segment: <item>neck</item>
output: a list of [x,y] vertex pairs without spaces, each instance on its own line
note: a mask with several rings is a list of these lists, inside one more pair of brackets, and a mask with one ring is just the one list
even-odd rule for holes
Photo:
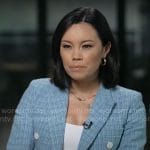
[[71,86],[71,90],[72,90],[76,93],[81,93],[82,94],[87,93],[91,94],[89,93],[96,93],[98,88],[99,88],[100,82],[98,80],[94,80],[93,82],[93,80],[89,81],[78,81],[72,80]]

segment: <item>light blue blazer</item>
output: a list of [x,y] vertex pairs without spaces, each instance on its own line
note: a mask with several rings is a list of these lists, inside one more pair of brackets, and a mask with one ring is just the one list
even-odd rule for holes
[[[142,101],[142,97],[140,93],[135,91],[131,90],[118,86],[116,88],[108,89],[101,85],[98,91],[88,117],[86,123],[90,122],[94,123],[88,129],[84,128],[83,130],[78,148],[78,150],[105,150],[109,149],[116,150],[143,150],[146,142],[146,119],[145,108]],[[62,91],[60,89],[50,82],[48,78],[42,79],[33,80],[23,95],[21,100],[17,108],[14,120],[9,139],[7,145],[7,150],[62,150],[63,148],[64,137],[66,118],[67,109],[68,101],[68,90]]]

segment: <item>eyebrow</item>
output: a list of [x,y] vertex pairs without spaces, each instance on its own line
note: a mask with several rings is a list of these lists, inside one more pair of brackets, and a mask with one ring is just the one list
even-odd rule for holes
[[[96,42],[92,40],[86,40],[82,41],[82,43],[89,42],[94,42],[92,43]],[[61,40],[61,42],[73,43],[71,41],[65,40]]]

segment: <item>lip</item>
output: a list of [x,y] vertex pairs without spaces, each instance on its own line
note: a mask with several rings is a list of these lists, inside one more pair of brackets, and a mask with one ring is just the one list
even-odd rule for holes
[[76,65],[72,65],[74,66],[69,66],[69,67],[72,72],[81,71],[85,68],[86,68],[86,66]]
[[69,66],[69,68],[85,68],[87,66],[76,65],[72,65],[74,66]]

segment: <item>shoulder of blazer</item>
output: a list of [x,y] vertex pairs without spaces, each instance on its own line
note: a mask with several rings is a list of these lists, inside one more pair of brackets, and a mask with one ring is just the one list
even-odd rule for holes
[[117,92],[119,95],[119,93],[123,95],[135,95],[142,94],[140,92],[132,89],[126,88],[118,85],[114,88],[112,88],[112,91]]
[[21,109],[25,108],[29,109],[37,107],[41,107],[41,108],[45,106],[49,103],[55,103],[55,104],[60,102],[62,101],[56,100],[66,96],[66,91],[62,91],[52,83],[51,84],[50,78],[39,78],[41,79],[36,79],[32,80],[27,88],[23,94],[18,106],[17,109],[21,110]]
[[36,94],[38,94],[38,96],[43,96],[48,93],[51,94],[56,94],[57,92],[59,93],[63,93],[67,91],[68,90],[61,90],[56,86],[52,83],[50,78],[39,78],[41,79],[36,79],[32,80],[29,86],[30,88],[30,86],[35,89]]
[[132,105],[143,105],[142,102],[143,104],[142,99],[142,94],[139,92],[135,90],[130,89],[120,86],[116,86],[116,87],[111,89],[111,92],[113,100],[119,104],[119,103],[123,105],[121,106]]
[[32,89],[33,88],[35,93],[35,97],[39,98],[40,97],[44,98],[45,97],[59,97],[60,95],[62,96],[66,94],[68,90],[66,89],[67,90],[62,90],[60,89],[52,83],[50,78],[39,78],[41,79],[36,79],[32,80],[29,86],[30,88],[30,85]]
[[35,87],[39,89],[43,89],[44,87],[44,89],[49,88],[54,89],[52,88],[57,89],[59,88],[57,87],[52,83],[50,78],[38,78],[40,79],[36,79],[32,80],[30,84]]

